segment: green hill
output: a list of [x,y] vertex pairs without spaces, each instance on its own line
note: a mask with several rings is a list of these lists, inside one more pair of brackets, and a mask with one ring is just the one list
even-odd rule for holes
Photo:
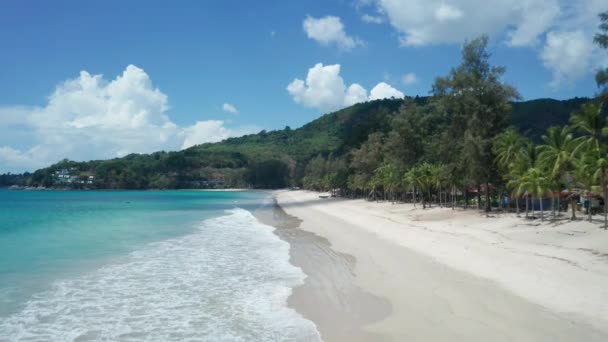
[[[271,188],[300,184],[308,161],[317,155],[340,156],[361,145],[371,133],[380,132],[387,133],[391,128],[391,120],[405,100],[387,99],[358,104],[323,116],[297,129],[288,128],[228,139],[218,143],[209,143],[196,146],[177,152],[158,152],[150,154],[134,154],[111,160],[76,162],[65,160],[24,177],[0,177],[0,186],[18,183],[24,185],[54,187],[120,189],[239,187],[258,187]],[[544,99],[513,103],[512,125],[537,142],[548,126],[566,124],[572,111],[578,109],[589,98],[575,98],[563,101]],[[429,100],[425,96],[406,99],[422,105]],[[71,175],[68,181],[58,178],[58,173],[63,170]]]
[[583,104],[589,102],[590,98],[574,98],[569,100],[539,99],[522,102],[516,102],[512,104],[513,111],[512,114],[512,123],[518,130],[534,140],[538,142],[548,127],[555,125],[562,126],[569,123],[570,114],[574,111],[578,110]]

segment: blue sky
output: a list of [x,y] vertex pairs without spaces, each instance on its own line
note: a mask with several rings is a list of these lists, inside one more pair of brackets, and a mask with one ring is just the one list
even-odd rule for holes
[[[599,11],[608,9],[601,1],[585,0],[574,6],[557,0],[481,1],[364,0],[302,1],[116,1],[91,2],[73,1],[24,1],[4,0],[0,7],[0,133],[0,172],[30,170],[65,157],[76,159],[105,158],[132,152],[150,152],[150,148],[172,149],[258,130],[300,126],[326,112],[360,100],[393,95],[427,95],[435,77],[444,75],[459,62],[461,41],[483,33],[490,34],[493,63],[507,67],[506,81],[517,87],[524,99],[551,97],[560,99],[594,95],[593,70],[608,60],[591,43]],[[84,85],[81,70],[93,75],[103,75],[98,84],[83,100],[75,89]],[[103,139],[121,114],[131,129],[115,140]],[[109,95],[105,87],[123,75],[122,95]],[[84,149],[52,147],[83,141]],[[152,142],[144,130],[162,138]],[[78,79],[80,85],[66,86],[66,81]],[[57,134],[68,127],[70,139]],[[225,104],[239,113],[224,110]],[[496,12],[507,12],[503,16],[493,17]],[[130,76],[142,82],[129,83]],[[129,64],[135,67],[126,76]],[[292,83],[297,77],[303,84]]]

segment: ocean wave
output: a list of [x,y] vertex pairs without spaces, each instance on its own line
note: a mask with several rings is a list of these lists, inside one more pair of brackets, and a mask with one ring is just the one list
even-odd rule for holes
[[289,263],[289,245],[273,234],[274,228],[260,223],[250,212],[242,209],[232,209],[223,216],[203,221],[194,234],[151,244],[131,254],[122,262],[106,266],[80,277],[55,282],[49,290],[35,295],[27,302],[23,310],[0,321],[0,340],[15,341],[33,340],[58,341],[118,340],[175,341],[320,341],[319,335],[313,323],[305,319],[285,304],[293,287],[302,283],[305,276],[301,270]]

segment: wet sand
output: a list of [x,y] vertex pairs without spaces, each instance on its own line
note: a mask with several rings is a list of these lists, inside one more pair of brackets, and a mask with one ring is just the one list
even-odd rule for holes
[[290,262],[294,265],[300,267],[307,276],[303,285],[294,288],[292,294],[288,300],[288,305],[298,311],[301,315],[315,323],[324,341],[386,341],[391,340],[381,334],[362,330],[362,327],[386,318],[391,313],[391,306],[388,300],[373,295],[364,291],[354,283],[354,269],[356,261],[353,256],[333,250],[328,240],[313,233],[300,229],[301,220],[287,214],[273,202],[255,212],[256,217],[262,222],[277,228],[275,232],[280,238],[290,243]]

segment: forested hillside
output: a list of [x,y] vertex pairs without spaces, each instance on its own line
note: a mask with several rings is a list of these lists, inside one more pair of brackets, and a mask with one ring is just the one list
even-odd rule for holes
[[522,102],[514,102],[512,105],[512,123],[516,128],[534,141],[539,142],[541,137],[549,126],[563,126],[569,124],[570,115],[575,111],[580,109],[582,105],[590,101],[590,98],[574,98],[562,101],[551,99],[539,99]]
[[[195,146],[179,152],[159,152],[147,155],[134,154],[113,160],[82,162],[63,161],[24,177],[0,175],[0,186],[19,185],[58,187],[118,189],[236,187],[281,187],[291,185],[302,185],[306,164],[315,156],[341,156],[358,147],[374,132],[389,133],[392,122],[401,107],[407,108],[407,103],[425,104],[431,99],[426,96],[401,100],[379,100],[358,104],[333,113],[327,114],[297,129],[288,128],[228,139],[222,142]],[[562,101],[550,99],[542,99],[513,103],[512,125],[537,142],[548,127],[567,123],[571,113],[590,100],[585,97]],[[95,175],[95,184],[86,184],[57,182],[54,172],[74,168],[77,175]],[[425,119],[425,113],[419,113],[421,120]]]
[[[306,163],[316,155],[345,154],[354,146],[360,145],[371,132],[388,130],[391,118],[403,103],[403,100],[379,100],[370,102],[358,104],[324,116],[297,129],[285,129],[249,135],[237,138],[231,138],[221,142],[198,145],[178,152],[158,152],[147,155],[134,154],[110,160],[84,162],[62,161],[47,168],[36,171],[29,177],[22,179],[19,185],[78,188],[117,189],[239,187],[274,188],[300,184]],[[67,182],[59,180],[55,175],[62,170],[68,170],[71,175],[77,175],[75,181]],[[91,175],[95,176],[93,184],[80,184],[80,180]],[[8,182],[16,177],[5,177]]]

